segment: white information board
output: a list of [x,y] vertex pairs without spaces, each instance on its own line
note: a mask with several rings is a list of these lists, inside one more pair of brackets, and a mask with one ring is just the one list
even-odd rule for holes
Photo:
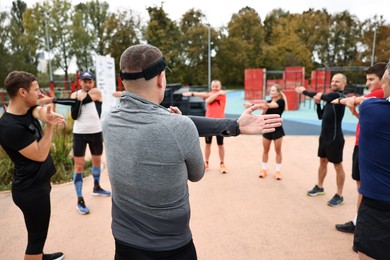
[[115,64],[115,59],[109,56],[104,56],[96,55],[95,59],[96,75],[96,87],[102,91],[103,99],[102,110],[102,114],[101,118],[103,119],[106,114],[112,107],[116,105],[116,98],[111,95],[116,91],[116,83]]

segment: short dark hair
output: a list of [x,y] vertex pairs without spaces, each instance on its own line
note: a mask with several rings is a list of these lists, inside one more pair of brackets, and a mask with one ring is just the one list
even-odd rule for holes
[[28,72],[22,71],[12,71],[12,72],[8,74],[4,82],[4,86],[10,98],[14,98],[17,94],[18,90],[21,88],[26,89],[24,90],[29,91],[31,86],[32,82],[37,81],[37,80],[36,76]]
[[140,72],[147,67],[158,60],[162,58],[162,52],[156,47],[152,45],[146,44],[139,44],[128,47],[122,54],[120,60],[120,68],[122,72],[129,72],[127,73],[136,72]]
[[383,76],[383,75],[386,70],[387,63],[383,62],[379,62],[368,68],[365,72],[366,76],[368,74],[374,74],[380,78],[380,80]]

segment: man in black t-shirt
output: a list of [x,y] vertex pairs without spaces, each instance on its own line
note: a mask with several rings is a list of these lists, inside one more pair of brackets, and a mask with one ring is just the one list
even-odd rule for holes
[[[49,152],[51,147],[53,130],[55,125],[65,125],[65,121],[62,115],[52,112],[50,105],[46,109],[38,105],[38,97],[41,95],[36,77],[28,72],[18,71],[13,71],[6,77],[4,85],[9,96],[10,100],[7,110],[0,119],[0,144],[14,163],[15,167],[13,174],[12,189],[12,196],[13,200],[23,213],[26,226],[28,233],[28,242],[25,254],[25,259],[29,259],[35,257],[40,257],[44,259],[63,259],[63,253],[43,254],[43,248],[46,240],[50,218],[50,192],[51,188],[50,181],[56,170]],[[39,120],[47,125],[43,132]]]

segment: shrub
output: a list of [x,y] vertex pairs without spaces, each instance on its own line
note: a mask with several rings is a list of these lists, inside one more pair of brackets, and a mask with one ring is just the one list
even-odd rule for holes
[[7,190],[11,188],[11,186],[13,174],[14,165],[12,161],[11,161],[6,153],[0,145],[0,190]]

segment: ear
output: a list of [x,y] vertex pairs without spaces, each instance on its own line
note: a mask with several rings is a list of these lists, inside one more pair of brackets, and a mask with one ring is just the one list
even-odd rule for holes
[[163,86],[163,79],[165,71],[164,73],[164,71],[162,72],[158,75],[157,76],[157,84],[159,88],[162,88]]
[[25,97],[27,93],[27,92],[24,88],[20,88],[19,87],[18,92],[21,97]]

